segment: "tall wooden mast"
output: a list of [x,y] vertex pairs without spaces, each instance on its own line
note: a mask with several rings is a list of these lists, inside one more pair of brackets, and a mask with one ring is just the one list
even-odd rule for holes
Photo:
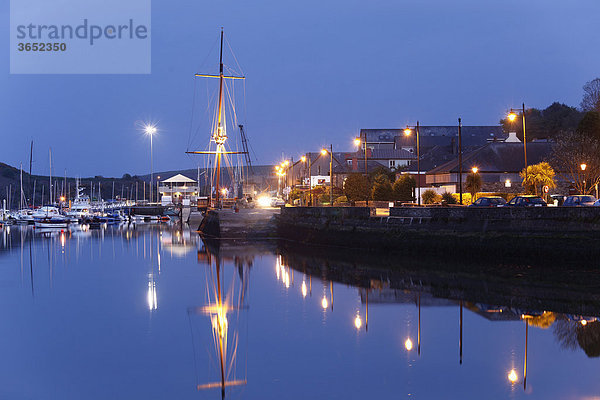
[[213,133],[213,139],[217,144],[216,189],[216,205],[219,206],[220,194],[220,180],[221,160],[222,150],[224,150],[224,144],[227,138],[226,135],[226,131],[222,124],[222,113],[223,91],[223,83],[224,76],[223,69],[223,28],[221,28],[220,49],[220,56],[219,93],[218,118],[217,131]]
[[224,74],[223,53],[223,45],[224,35],[223,28],[221,28],[220,45],[220,50],[219,75],[199,74],[195,74],[196,77],[202,77],[219,78],[219,94],[216,131],[215,129],[212,134],[211,140],[216,143],[216,151],[188,151],[187,154],[215,154],[217,159],[216,166],[216,179],[215,186],[216,194],[214,207],[218,207],[220,203],[220,183],[221,159],[223,154],[241,154],[245,152],[226,151],[225,147],[225,143],[227,139],[226,127],[224,122],[223,113],[223,99],[224,79],[246,79],[242,76],[227,76]]

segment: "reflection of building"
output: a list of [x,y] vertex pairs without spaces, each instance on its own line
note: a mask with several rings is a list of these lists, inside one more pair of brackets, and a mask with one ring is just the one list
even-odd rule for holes
[[185,198],[195,202],[198,195],[198,187],[196,181],[181,174],[176,175],[171,177],[160,182],[159,191],[162,197],[160,202],[164,205],[171,204],[181,204]]

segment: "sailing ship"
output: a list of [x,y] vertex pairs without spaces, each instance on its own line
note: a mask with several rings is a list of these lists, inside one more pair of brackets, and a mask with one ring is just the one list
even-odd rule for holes
[[[202,151],[187,151],[186,154],[195,154],[214,155],[215,158],[214,163],[215,168],[211,178],[210,207],[215,208],[220,208],[224,205],[222,199],[227,197],[228,193],[233,195],[231,197],[241,197],[239,191],[240,183],[244,180],[243,172],[240,172],[239,168],[231,168],[232,192],[222,185],[221,171],[224,161],[228,168],[232,166],[228,155],[245,155],[245,159],[248,167],[251,167],[247,143],[247,139],[242,125],[238,125],[240,131],[242,151],[236,151],[228,150],[227,142],[228,138],[227,131],[227,124],[225,118],[225,104],[234,105],[234,98],[229,98],[226,104],[225,97],[229,92],[225,81],[234,80],[245,80],[245,76],[238,76],[234,74],[226,75],[224,71],[223,54],[224,33],[221,27],[219,62],[219,75],[197,73],[194,77],[215,78],[219,79],[219,84],[218,101],[208,150]],[[236,117],[233,116],[230,123],[236,124]],[[214,151],[210,149],[213,142],[216,147]],[[232,107],[232,114],[235,115],[235,107]]]

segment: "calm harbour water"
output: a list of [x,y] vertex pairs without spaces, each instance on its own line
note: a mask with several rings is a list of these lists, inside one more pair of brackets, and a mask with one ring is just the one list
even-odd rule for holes
[[[332,282],[324,272],[305,275],[306,265],[286,265],[293,257],[280,256],[275,244],[241,246],[206,244],[194,232],[166,225],[109,226],[100,230],[35,231],[29,227],[14,226],[0,230],[0,384],[0,399],[220,399],[222,381],[226,381],[225,397],[244,399],[281,398],[378,398],[462,399],[467,398],[600,399],[600,330],[594,316],[555,311],[540,303],[535,311],[508,304],[491,304],[436,297],[426,290],[399,290],[385,280],[369,280],[366,286],[358,287],[338,282],[351,282],[362,266],[352,272],[336,271],[342,278]],[[526,386],[524,380],[526,347],[527,351]]]

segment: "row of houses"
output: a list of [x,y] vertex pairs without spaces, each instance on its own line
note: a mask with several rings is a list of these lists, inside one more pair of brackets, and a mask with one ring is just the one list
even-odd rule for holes
[[[419,180],[420,187],[434,187],[441,191],[458,192],[459,166],[458,155],[459,151],[458,130],[457,126],[420,126],[419,151],[420,157],[417,163],[417,146],[414,134],[405,135],[403,129],[362,129],[360,133],[361,149],[349,152],[333,152],[333,184],[342,188],[344,179],[351,173],[370,173],[379,167],[392,171],[410,174]],[[462,182],[466,181],[466,176],[475,166],[481,175],[485,191],[519,191],[521,179],[519,173],[525,166],[523,144],[514,133],[505,134],[500,126],[463,126],[461,136],[463,177]],[[309,152],[304,155],[304,161],[296,161],[290,166],[286,180],[286,186],[315,184],[328,184],[331,158],[318,152]],[[535,141],[527,144],[527,156],[529,165],[548,160],[552,154],[553,143],[545,141]]]
[[[362,129],[359,136],[361,141],[360,148],[353,151],[334,151],[332,156],[318,152],[309,152],[299,159],[292,161],[283,178],[276,177],[272,167],[265,167],[263,184],[257,186],[258,190],[272,190],[286,187],[328,185],[330,181],[330,167],[333,173],[333,184],[341,188],[347,176],[352,173],[370,173],[381,168],[401,174],[409,174],[418,180],[420,188],[434,188],[439,192],[457,192],[459,180],[459,151],[458,128],[454,126],[420,126],[419,151],[414,134],[406,135],[403,129]],[[514,133],[505,134],[500,126],[463,126],[461,135],[463,182],[472,168],[476,166],[482,178],[484,191],[502,192],[521,191],[519,173],[525,166],[523,144]],[[198,182],[183,175],[177,175],[161,181],[159,192],[165,199],[176,203],[187,197],[193,198],[199,195]],[[528,164],[535,164],[550,159],[554,143],[544,141],[534,141],[527,143]]]

